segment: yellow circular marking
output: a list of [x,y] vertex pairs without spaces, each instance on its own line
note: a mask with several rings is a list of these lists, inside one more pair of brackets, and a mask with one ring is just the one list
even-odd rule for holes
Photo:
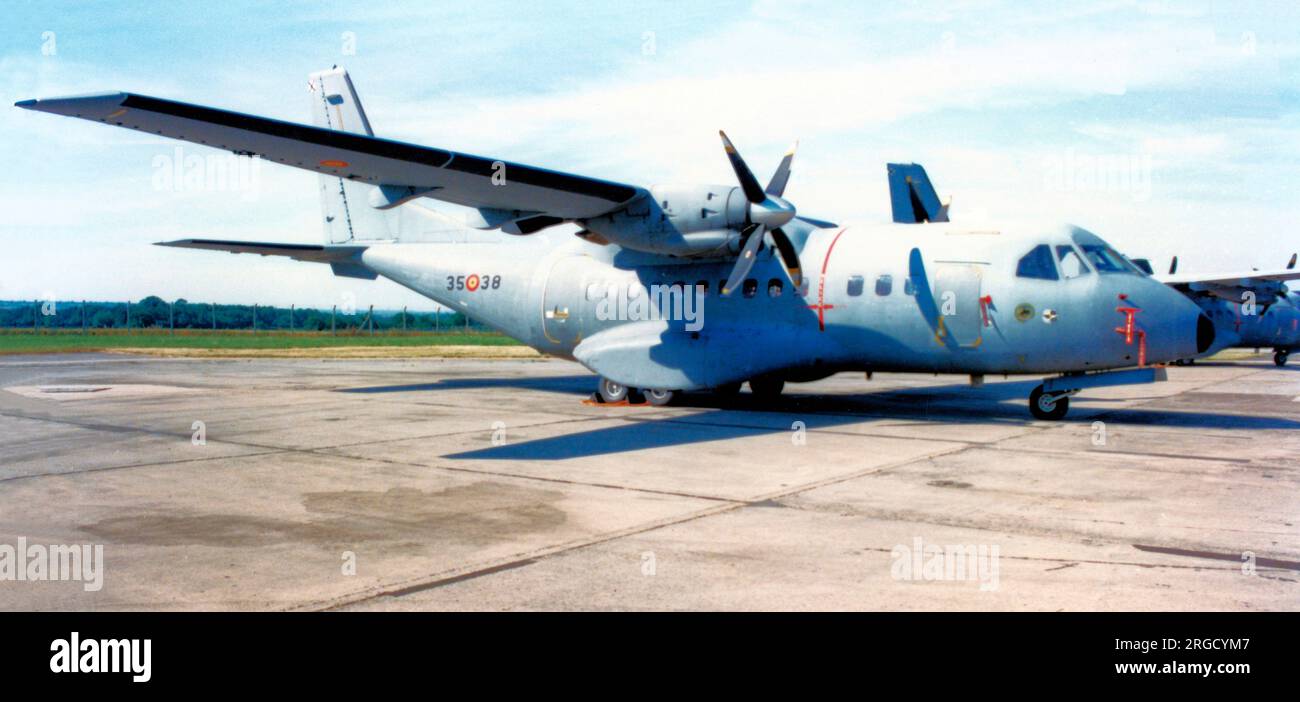
[[466,280],[466,287],[470,292],[477,290],[480,284],[480,280],[479,276],[475,275],[470,275]]

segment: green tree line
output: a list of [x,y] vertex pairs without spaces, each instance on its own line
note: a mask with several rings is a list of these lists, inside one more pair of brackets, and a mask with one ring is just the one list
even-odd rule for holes
[[[158,329],[281,330],[330,331],[332,310],[326,309],[263,306],[198,303],[180,299],[171,304],[156,296],[149,296],[137,302],[21,301],[0,301],[0,328],[29,328],[78,329],[84,326],[89,329]],[[376,331],[400,330],[404,328],[409,331],[462,330],[466,327],[465,315],[453,312],[421,313],[375,310],[373,326]],[[370,328],[369,311],[363,308],[346,315],[341,309],[333,313],[333,327],[339,330]],[[470,330],[482,329],[471,321]]]

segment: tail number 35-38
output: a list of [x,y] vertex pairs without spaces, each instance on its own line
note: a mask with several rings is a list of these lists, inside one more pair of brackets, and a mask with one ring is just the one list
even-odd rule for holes
[[447,276],[447,290],[466,290],[472,292],[481,289],[498,289],[501,283],[501,275],[486,275],[469,274],[471,275]]

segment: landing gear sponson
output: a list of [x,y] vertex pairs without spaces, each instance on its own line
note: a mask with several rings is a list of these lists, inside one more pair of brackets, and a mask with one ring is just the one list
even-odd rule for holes
[[1140,368],[1128,370],[1070,374],[1046,379],[1032,391],[1029,397],[1029,410],[1035,418],[1045,420],[1058,420],[1063,418],[1068,411],[1070,396],[1089,388],[1157,382],[1167,380],[1167,374],[1164,368]]
[[1273,359],[1276,366],[1281,367],[1285,366],[1287,364],[1289,355],[1289,349],[1280,348],[1275,349]]

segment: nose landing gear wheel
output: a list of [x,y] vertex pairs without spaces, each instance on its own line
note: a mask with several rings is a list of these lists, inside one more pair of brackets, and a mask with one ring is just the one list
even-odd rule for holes
[[1035,418],[1043,420],[1060,420],[1068,413],[1069,399],[1065,394],[1046,393],[1040,384],[1031,393],[1029,399],[1029,409]]
[[1275,365],[1281,367],[1286,365],[1288,361],[1289,351],[1283,350],[1276,350],[1274,354],[1274,361]]
[[599,382],[598,390],[601,400],[606,403],[615,403],[622,402],[628,399],[629,393],[629,388],[606,378],[601,378]]
[[676,398],[676,394],[673,390],[651,389],[644,392],[645,397],[647,402],[654,406],[667,406],[672,404]]

